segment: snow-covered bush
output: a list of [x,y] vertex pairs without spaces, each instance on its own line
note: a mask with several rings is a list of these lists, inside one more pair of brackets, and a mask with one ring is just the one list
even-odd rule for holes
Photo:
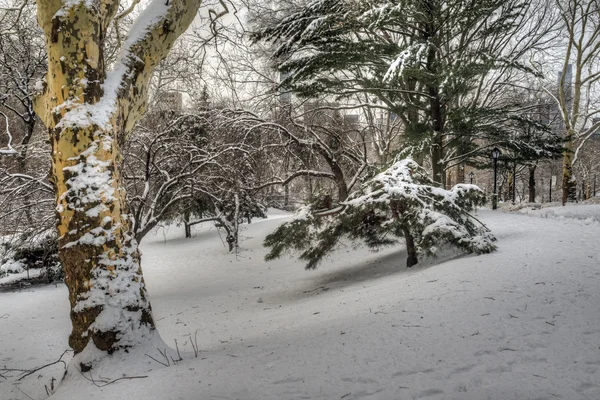
[[58,258],[58,244],[56,234],[52,233],[45,235],[41,235],[33,238],[29,237],[24,237],[5,245],[7,247],[4,258],[0,262],[0,275],[4,275],[8,273],[18,273],[23,272],[28,269],[44,269],[43,273],[49,281],[61,280],[63,277],[62,267]]
[[0,277],[4,275],[14,273],[12,274],[20,273],[24,272],[26,267],[24,263],[19,260],[9,259],[1,265],[0,266]]
[[452,245],[468,253],[487,253],[495,250],[495,239],[488,229],[476,220],[471,213],[477,206],[483,205],[485,199],[481,189],[474,185],[456,185],[450,191],[434,186],[426,171],[409,158],[396,162],[389,168],[368,181],[336,209],[324,210],[308,207],[301,209],[293,220],[282,225],[265,239],[264,245],[271,248],[265,260],[277,259],[286,251],[300,251],[299,258],[307,262],[306,269],[313,269],[320,263],[325,255],[333,250],[341,238],[348,238],[353,241],[361,241],[374,250],[397,243],[399,238],[404,238],[408,251],[407,267],[418,264],[418,256],[434,256],[444,244]]

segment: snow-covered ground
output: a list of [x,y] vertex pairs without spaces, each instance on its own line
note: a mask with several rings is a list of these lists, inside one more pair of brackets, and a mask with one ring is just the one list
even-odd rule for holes
[[[287,217],[283,213],[245,227],[240,255],[228,255],[215,229],[200,228],[193,239],[183,239],[183,229],[161,230],[142,245],[144,271],[158,328],[165,342],[186,352],[181,362],[167,369],[143,354],[138,365],[111,365],[112,370],[92,376],[98,387],[77,373],[70,375],[52,398],[68,400],[91,399],[419,399],[600,399],[600,224],[572,220],[577,214],[600,216],[600,205],[561,214],[561,220],[497,211],[481,211],[480,216],[498,238],[498,251],[489,255],[457,257],[428,261],[409,270],[404,269],[406,254],[398,248],[375,253],[349,247],[340,250],[317,271],[304,271],[302,264],[288,258],[265,264],[262,239]],[[66,288],[53,286],[0,294],[0,367],[29,369],[57,360],[66,348],[70,328]],[[20,372],[1,372],[7,379],[0,378],[0,399],[45,399],[52,374],[60,379],[64,366],[60,363],[16,382]],[[200,351],[195,359],[189,335],[197,340]],[[103,383],[124,376],[148,376],[121,380],[103,387]],[[161,361],[159,351],[143,350]]]
[[561,220],[575,220],[584,225],[596,224],[600,224],[600,214],[598,205],[581,204],[581,205],[568,204],[563,207],[559,206],[555,207],[542,208],[534,209],[530,207],[522,208],[519,212],[533,216]]
[[27,286],[27,278],[31,279],[36,278],[42,276],[44,271],[41,269],[31,269],[29,272],[20,270],[14,271],[11,270],[9,273],[0,277],[0,285],[8,285],[17,282],[21,282],[22,286]]

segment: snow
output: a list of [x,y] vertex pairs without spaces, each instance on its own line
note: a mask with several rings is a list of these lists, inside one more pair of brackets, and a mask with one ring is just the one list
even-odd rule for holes
[[402,76],[405,68],[419,68],[423,60],[423,56],[430,44],[425,43],[418,43],[408,47],[400,52],[396,57],[396,58],[390,65],[383,78],[384,82],[388,82],[398,76]]
[[9,273],[21,273],[25,271],[26,267],[20,260],[9,259],[8,261],[1,265],[0,266],[0,273],[8,274]]
[[598,205],[580,205],[568,204],[564,206],[549,207],[536,209],[530,208],[523,208],[519,210],[519,212],[530,216],[554,219],[562,221],[568,220],[572,221],[574,220],[584,225],[600,224],[600,210]]
[[[158,339],[129,355],[120,353],[94,372],[93,379],[145,376],[97,387],[72,369],[52,400],[90,399],[301,399],[596,399],[600,398],[600,289],[600,224],[582,225],[577,215],[600,215],[600,205],[567,207],[559,220],[484,209],[478,216],[498,238],[498,252],[458,258],[450,254],[405,270],[403,249],[387,249],[379,253],[347,247],[336,252],[321,268],[307,273],[301,263],[286,258],[265,264],[262,239],[290,216],[281,212],[274,218],[244,226],[240,252],[236,255],[229,254],[214,228],[198,226],[193,239],[184,239],[182,228],[160,229],[142,245],[144,274],[161,337],[173,348],[176,339],[184,360],[167,368],[145,356],[145,352],[160,360]],[[61,285],[0,294],[0,368],[30,368],[57,360],[66,348],[69,325],[67,290]],[[43,385],[63,375],[61,363],[18,382],[18,388],[36,400],[46,398]],[[17,373],[0,372],[0,399],[27,399],[16,387]],[[188,336],[196,337],[200,351],[196,359]],[[95,357],[92,348],[83,356]]]
[[[10,273],[1,277],[0,278],[0,285],[8,285],[17,282],[23,282],[23,286],[27,286],[27,282],[23,280],[27,279],[28,275],[27,271],[23,270],[19,272]],[[41,269],[30,269],[29,274],[29,278],[36,278],[41,276],[45,272]]]

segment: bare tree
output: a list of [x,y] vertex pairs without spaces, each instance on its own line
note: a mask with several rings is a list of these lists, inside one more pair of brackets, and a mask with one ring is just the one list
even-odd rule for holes
[[600,120],[594,117],[600,116],[600,103],[598,97],[598,90],[600,82],[600,2],[596,0],[574,0],[566,2],[556,0],[555,4],[560,13],[566,35],[566,45],[559,78],[558,93],[548,90],[549,94],[553,96],[557,104],[565,137],[565,148],[563,160],[562,189],[562,204],[576,200],[577,181],[573,172],[573,168],[578,159],[578,155],[588,139],[600,128]]

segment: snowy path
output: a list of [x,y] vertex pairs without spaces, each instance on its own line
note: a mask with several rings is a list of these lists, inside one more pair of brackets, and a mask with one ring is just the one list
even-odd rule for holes
[[[139,398],[168,399],[600,399],[600,224],[581,225],[578,221],[545,219],[483,210],[480,215],[499,239],[499,251],[493,254],[441,260],[406,271],[404,267],[405,253],[390,249],[378,254],[348,248],[340,251],[317,271],[304,271],[302,265],[289,259],[264,264],[261,241],[281,220],[254,222],[245,232],[244,249],[238,258],[227,255],[214,231],[199,232],[194,240],[177,238],[181,232],[171,232],[166,243],[160,235],[143,245],[143,263],[156,319],[165,341],[191,352],[188,335],[196,332],[201,351],[198,359],[188,358],[176,367],[154,369],[147,380],[125,381],[101,389],[75,382],[55,398],[71,400],[78,389],[89,399]],[[65,288],[44,288],[31,293],[0,293],[0,315],[10,314],[0,320],[0,365],[21,367],[42,364],[57,358],[65,347],[69,329]],[[0,399],[27,398],[0,378]],[[20,387],[31,395],[36,380]]]

